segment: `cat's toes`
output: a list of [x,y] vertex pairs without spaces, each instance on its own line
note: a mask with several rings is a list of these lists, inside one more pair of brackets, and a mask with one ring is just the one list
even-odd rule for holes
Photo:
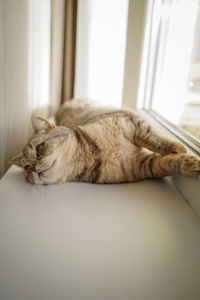
[[198,177],[198,176],[200,173],[200,159],[199,161],[196,157],[187,155],[188,156],[184,156],[184,157],[181,164],[181,172],[183,176],[190,177]]
[[185,147],[181,144],[177,142],[175,142],[171,144],[169,148],[169,152],[171,153],[175,153],[179,154],[180,153],[186,153],[186,151]]

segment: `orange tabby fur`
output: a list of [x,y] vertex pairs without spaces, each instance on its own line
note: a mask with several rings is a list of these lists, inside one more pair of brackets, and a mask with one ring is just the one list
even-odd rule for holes
[[[22,153],[11,161],[13,163],[23,168],[26,174],[27,179],[30,183],[39,184],[50,184],[61,183],[69,181],[83,181],[95,183],[109,183],[132,182],[149,178],[158,178],[170,175],[180,175],[190,177],[196,177],[200,171],[200,162],[197,158],[185,154],[186,150],[181,144],[170,140],[162,136],[137,113],[124,110],[116,110],[105,108],[97,108],[90,104],[80,100],[74,99],[65,103],[60,109],[56,117],[58,126],[56,127],[46,120],[35,117],[32,121],[36,133],[29,143],[25,147]],[[44,144],[44,153],[38,155],[37,148],[40,144]]]

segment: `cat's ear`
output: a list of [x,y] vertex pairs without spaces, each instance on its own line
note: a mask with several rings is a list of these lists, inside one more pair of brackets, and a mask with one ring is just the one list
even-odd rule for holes
[[20,155],[16,156],[9,161],[10,164],[13,164],[17,166],[22,167],[21,160],[22,156],[22,152]]
[[56,127],[54,126],[56,125],[54,125],[49,121],[46,119],[40,117],[34,116],[32,116],[32,124],[35,131],[37,132],[41,131],[46,132]]

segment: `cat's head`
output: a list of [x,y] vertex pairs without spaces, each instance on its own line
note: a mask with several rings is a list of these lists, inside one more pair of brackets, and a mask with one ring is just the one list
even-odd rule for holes
[[15,157],[11,161],[11,163],[23,168],[27,179],[29,183],[36,184],[50,184],[55,183],[62,182],[66,166],[72,158],[73,154],[72,147],[74,136],[73,130],[60,126],[56,127],[47,120],[39,117],[32,117],[32,124],[34,128],[35,132],[34,136],[24,148],[21,154]]

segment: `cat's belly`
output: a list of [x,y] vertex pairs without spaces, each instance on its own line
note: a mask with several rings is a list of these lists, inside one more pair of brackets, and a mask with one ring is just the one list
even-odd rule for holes
[[135,154],[138,153],[138,147],[134,145],[133,144],[130,148],[122,149],[121,148],[118,152],[116,148],[116,150],[110,153],[110,155],[105,155],[105,160],[103,156],[102,163],[100,169],[99,175],[97,179],[98,184],[99,183],[109,183],[128,182],[132,182],[136,180],[134,173]]

